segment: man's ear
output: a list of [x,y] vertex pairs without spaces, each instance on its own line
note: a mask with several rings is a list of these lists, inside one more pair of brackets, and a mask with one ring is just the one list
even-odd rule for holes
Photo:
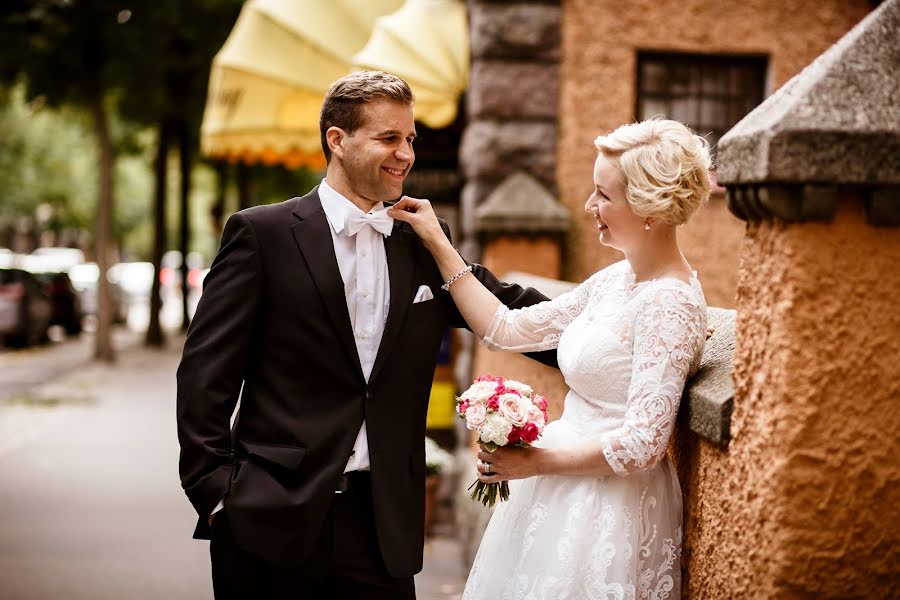
[[335,126],[330,126],[326,132],[326,141],[330,150],[331,150],[332,155],[336,156],[341,159],[343,159],[343,149],[342,144],[346,137],[346,133],[340,128]]

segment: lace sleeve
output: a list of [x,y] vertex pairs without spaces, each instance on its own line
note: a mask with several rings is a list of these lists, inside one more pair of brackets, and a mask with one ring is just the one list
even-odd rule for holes
[[705,342],[706,314],[705,303],[697,301],[691,292],[685,288],[670,285],[649,291],[647,300],[636,316],[633,334],[634,345],[631,380],[623,425],[606,434],[601,442],[603,454],[614,471],[620,475],[652,468],[665,455],[686,380],[697,365]]
[[487,333],[481,340],[489,349],[520,352],[540,351],[553,349],[557,347],[561,333],[584,309],[595,286],[602,285],[608,276],[605,270],[596,274],[572,290],[553,299],[523,308],[511,309],[500,303],[487,329]]

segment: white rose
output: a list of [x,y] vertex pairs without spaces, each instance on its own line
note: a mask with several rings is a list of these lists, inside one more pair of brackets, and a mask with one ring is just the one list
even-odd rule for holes
[[499,412],[514,426],[521,427],[527,423],[527,412],[528,406],[518,394],[506,393],[499,396]]
[[518,381],[514,380],[506,380],[503,385],[508,389],[513,390],[519,392],[523,396],[529,398],[533,395],[533,389],[528,385]]
[[481,441],[486,443],[491,442],[499,446],[505,446],[508,441],[508,436],[512,429],[512,424],[498,413],[489,413],[486,418],[481,430],[480,437]]
[[469,430],[478,430],[484,423],[487,412],[486,404],[475,402],[470,404],[465,412],[466,425]]
[[471,386],[462,394],[461,398],[470,402],[486,402],[489,398],[495,394],[497,386],[495,382],[489,381],[478,381]]

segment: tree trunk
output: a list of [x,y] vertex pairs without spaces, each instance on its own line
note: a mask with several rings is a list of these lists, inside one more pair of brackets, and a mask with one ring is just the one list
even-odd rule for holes
[[106,275],[111,264],[113,239],[112,222],[114,207],[113,193],[114,163],[114,153],[108,125],[108,121],[102,89],[98,89],[93,95],[91,102],[91,109],[99,150],[99,193],[97,205],[95,233],[96,259],[99,271],[97,293],[97,325],[94,354],[95,359],[110,363],[114,361],[115,354],[111,339],[113,316],[110,285]]
[[215,168],[217,175],[217,193],[216,200],[210,210],[210,215],[212,222],[213,229],[216,233],[218,237],[221,235],[223,228],[223,219],[225,211],[226,200],[229,168],[227,162],[221,160],[215,162]]
[[181,277],[182,301],[182,331],[187,332],[190,323],[189,304],[189,295],[190,291],[188,283],[189,267],[187,259],[190,239],[190,225],[189,196],[191,180],[191,173],[193,150],[193,141],[188,124],[185,119],[181,119],[179,125],[180,190],[180,240],[179,248],[182,254]]
[[237,185],[238,189],[239,211],[255,205],[255,193],[252,176],[252,167],[243,163],[238,163],[237,168]]
[[167,176],[167,162],[171,132],[171,126],[168,119],[163,119],[159,124],[157,153],[155,161],[155,179],[154,242],[152,260],[155,274],[151,289],[149,321],[145,341],[145,345],[153,347],[163,347],[165,339],[160,320],[160,314],[162,306],[160,273],[162,258],[166,244],[166,226],[165,219]]

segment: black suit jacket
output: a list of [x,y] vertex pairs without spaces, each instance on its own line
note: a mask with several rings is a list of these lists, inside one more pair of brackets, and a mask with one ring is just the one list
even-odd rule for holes
[[[189,331],[177,376],[177,413],[182,485],[199,516],[195,537],[209,538],[208,516],[222,497],[233,534],[241,547],[279,565],[298,565],[307,557],[317,537],[364,418],[367,426],[376,529],[383,558],[393,577],[411,576],[421,569],[423,545],[425,415],[440,342],[447,324],[463,325],[448,293],[441,291],[442,278],[432,258],[409,226],[398,221],[385,243],[390,283],[390,305],[383,337],[368,384],[361,369],[327,219],[315,189],[310,194],[278,204],[251,208],[233,215],[226,224],[220,250],[205,280],[203,294]],[[546,299],[536,291],[499,283],[485,268],[476,265],[475,274],[508,306],[525,306]],[[436,298],[413,305],[414,292],[422,284],[430,286]],[[229,421],[240,395],[241,407],[232,431]],[[554,351],[538,358],[555,366]]]

